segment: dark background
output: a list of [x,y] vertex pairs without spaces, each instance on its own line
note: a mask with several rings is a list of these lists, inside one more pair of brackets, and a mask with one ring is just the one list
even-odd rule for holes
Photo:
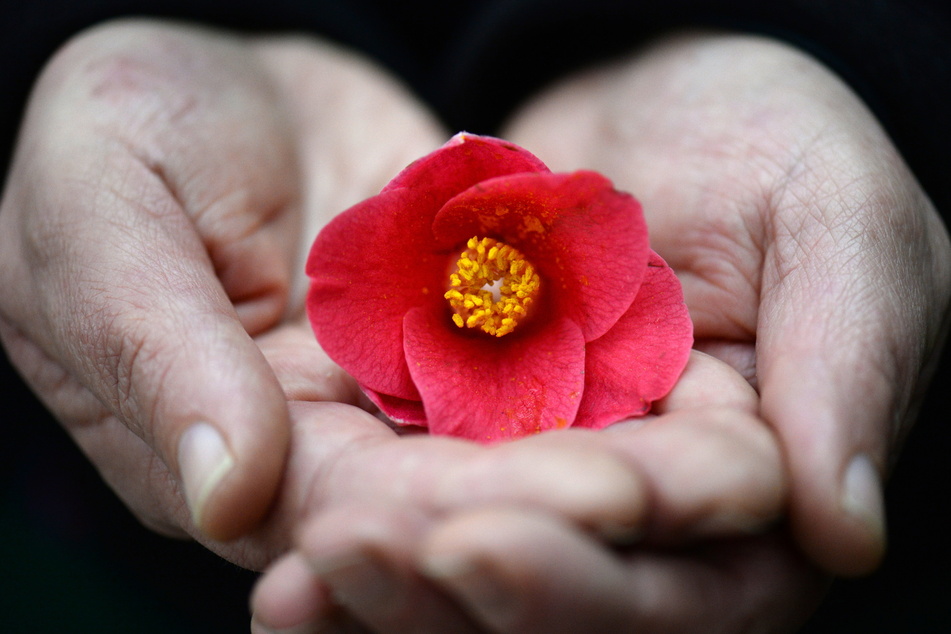
[[[817,55],[849,81],[878,114],[941,211],[951,209],[951,52],[949,19],[943,2],[811,2],[806,0],[765,2],[672,0],[644,3],[603,0],[512,0],[505,2],[449,2],[358,0],[349,2],[272,0],[264,5],[254,2],[92,0],[84,3],[53,1],[14,4],[0,10],[0,168],[4,171],[25,96],[41,65],[64,39],[87,25],[119,15],[150,15],[183,18],[244,30],[307,30],[340,40],[379,59],[404,78],[442,114],[450,128],[490,134],[508,110],[538,84],[581,63],[621,51],[662,30],[699,25],[744,30],[782,37]],[[247,596],[255,575],[226,563],[195,544],[161,538],[142,528],[111,493],[61,429],[30,394],[2,356],[0,368],[0,632],[243,632],[248,628]],[[946,355],[917,427],[910,437],[887,490],[891,547],[882,569],[866,579],[837,582],[825,603],[804,632],[951,633],[951,459],[951,428],[948,423],[951,364]],[[539,50],[547,63],[539,67]]]

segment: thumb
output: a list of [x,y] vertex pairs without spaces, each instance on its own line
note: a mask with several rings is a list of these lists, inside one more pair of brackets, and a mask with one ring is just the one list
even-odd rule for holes
[[[112,396],[111,404],[129,428],[144,440],[177,478],[195,528],[214,540],[228,540],[246,533],[264,517],[278,488],[289,440],[289,426],[284,395],[271,369],[223,297],[216,297],[215,279],[209,274],[198,279],[193,293],[151,284],[152,301],[112,315],[110,321],[96,336],[101,345],[90,348],[90,357],[109,368],[98,376],[97,391]],[[148,314],[148,328],[135,324],[143,320],[142,310]]]
[[[88,216],[72,237],[68,254],[53,255],[37,272],[33,288],[46,288],[47,315],[53,316],[50,332],[36,334],[37,341],[51,335],[53,354],[127,429],[144,442],[173,476],[197,529],[212,539],[226,540],[245,533],[264,516],[277,490],[289,441],[289,427],[285,396],[269,364],[242,324],[200,240],[184,214],[148,215],[120,202],[107,203],[99,191],[98,208],[108,213]],[[109,443],[83,432],[82,423],[73,426],[74,435],[103,471],[103,463],[128,465],[128,458],[109,455]],[[150,464],[132,477],[157,478]],[[132,162],[123,168],[130,183],[139,166]],[[159,199],[163,194],[158,186],[146,195]],[[148,192],[152,187],[142,178],[141,188]],[[102,425],[94,433],[109,434]],[[120,491],[125,485],[111,481]]]
[[[295,195],[292,148],[269,91],[247,67],[240,48],[224,38],[152,25],[123,24],[103,27],[75,40],[51,63],[37,89],[4,205],[14,247],[9,250],[5,307],[11,321],[86,392],[68,397],[46,398],[107,479],[133,509],[166,518],[178,516],[182,495],[197,529],[213,539],[228,540],[249,531],[265,514],[279,486],[290,435],[286,401],[276,377],[246,329],[273,325],[286,303],[289,269],[287,208]],[[98,409],[77,406],[91,395],[98,400]],[[244,309],[238,317],[232,298]]]
[[777,235],[766,268],[757,340],[757,361],[763,414],[781,436],[791,477],[791,524],[798,543],[814,561],[834,574],[861,575],[876,569],[885,551],[886,533],[882,485],[922,386],[929,354],[937,347],[948,300],[948,240],[935,213],[922,195],[890,198],[853,191],[843,199],[868,201],[859,211],[846,211],[846,204],[825,203],[822,213],[840,215],[817,220],[814,211],[803,214],[803,222],[785,224],[786,234]]
[[164,436],[158,443],[168,463],[177,465],[185,499],[195,526],[211,539],[226,540],[242,535],[256,525],[266,513],[279,486],[289,439],[289,426],[283,393],[268,365],[234,318],[214,316],[203,326],[176,341],[168,336],[153,361],[156,367],[177,375],[175,379],[168,378],[159,385],[151,384],[151,377],[144,376],[138,389],[146,391],[153,390],[162,395],[160,413],[152,422],[155,433]]
[[[10,239],[4,252],[5,270],[6,316],[44,353],[40,355],[63,370],[26,369],[39,393],[121,497],[144,519],[179,524],[178,511],[183,496],[196,528],[212,539],[230,539],[246,532],[264,515],[278,487],[288,443],[286,400],[273,371],[239,319],[190,223],[174,214],[159,219],[97,193],[96,213],[89,213],[68,233],[51,227],[27,249]],[[64,192],[81,209],[90,209],[80,192]],[[42,196],[54,194],[63,183],[45,183]],[[149,196],[161,199],[160,186],[142,185]],[[129,182],[138,167],[134,162],[122,168]],[[43,210],[29,201],[22,208]],[[31,250],[32,256],[15,256]]]

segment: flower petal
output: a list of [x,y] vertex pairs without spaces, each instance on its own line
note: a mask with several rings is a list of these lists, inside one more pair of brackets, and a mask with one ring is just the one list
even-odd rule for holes
[[482,182],[448,201],[438,213],[433,224],[434,237],[444,246],[457,245],[474,236],[497,238],[520,250],[541,273],[556,314],[570,318],[582,328],[586,342],[598,338],[610,329],[631,304],[643,277],[650,251],[646,224],[639,202],[629,195],[615,190],[610,181],[595,172],[580,171],[571,174],[527,173],[504,176]]
[[407,313],[404,325],[404,342],[410,371],[421,393],[431,433],[453,435],[486,442],[515,438],[550,429],[568,426],[574,421],[583,390],[584,376],[584,341],[579,328],[568,319],[555,319],[529,336],[507,336],[498,339],[460,332],[442,313],[418,308]]
[[443,303],[447,254],[436,252],[431,227],[434,215],[448,199],[485,178],[529,170],[548,170],[535,156],[516,146],[496,138],[458,134],[440,149],[408,166],[381,193],[343,212],[322,230],[311,249],[306,269],[312,280],[308,301],[308,313],[319,342],[330,357],[370,390],[402,399],[418,400],[419,396],[406,368],[402,344],[402,320],[408,308],[434,302]]
[[374,391],[404,399],[419,400],[419,395],[406,367],[402,341],[403,316],[411,307],[442,302],[447,255],[435,253],[430,226],[433,214],[419,213],[421,193],[414,189],[397,189],[368,199],[338,216],[321,231],[311,250],[307,264],[311,285],[307,300],[308,314],[319,343],[328,355],[363,385]]
[[652,402],[664,397],[673,387],[686,365],[693,341],[693,328],[680,285],[672,270],[656,253],[652,253],[640,291],[629,309],[611,330],[599,339],[588,343],[586,358],[586,382],[584,395],[575,424],[582,427],[602,428],[630,416],[642,415],[648,412]]
[[546,165],[526,150],[506,141],[491,137],[458,133],[439,149],[409,165],[384,188],[384,192],[401,187],[424,189],[440,205],[453,196],[484,180],[502,175],[526,172],[550,172]]
[[402,399],[373,391],[365,386],[360,386],[366,395],[391,421],[403,425],[413,425],[426,426],[426,417],[421,401]]

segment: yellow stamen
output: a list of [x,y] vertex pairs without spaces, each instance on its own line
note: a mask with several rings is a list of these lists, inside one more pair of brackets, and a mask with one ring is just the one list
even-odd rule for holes
[[[490,238],[472,237],[456,263],[456,270],[449,275],[449,289],[444,295],[454,312],[452,316],[453,322],[459,327],[479,328],[490,335],[501,337],[512,332],[528,313],[528,307],[537,299],[541,280],[534,269],[521,252],[506,244]],[[497,298],[493,291],[495,286],[501,279]]]

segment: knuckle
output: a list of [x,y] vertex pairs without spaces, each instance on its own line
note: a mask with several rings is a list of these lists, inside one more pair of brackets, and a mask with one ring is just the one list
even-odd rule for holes
[[[182,36],[161,23],[124,19],[97,25],[76,35],[58,50],[45,67],[36,88],[35,110],[57,126],[43,125],[50,135],[57,131],[81,128],[104,131],[120,139],[135,140],[141,145],[159,147],[162,140],[159,123],[180,118],[195,108],[197,100],[193,91],[188,89],[195,64],[189,60],[188,46],[183,46]],[[70,108],[54,107],[66,101]]]

